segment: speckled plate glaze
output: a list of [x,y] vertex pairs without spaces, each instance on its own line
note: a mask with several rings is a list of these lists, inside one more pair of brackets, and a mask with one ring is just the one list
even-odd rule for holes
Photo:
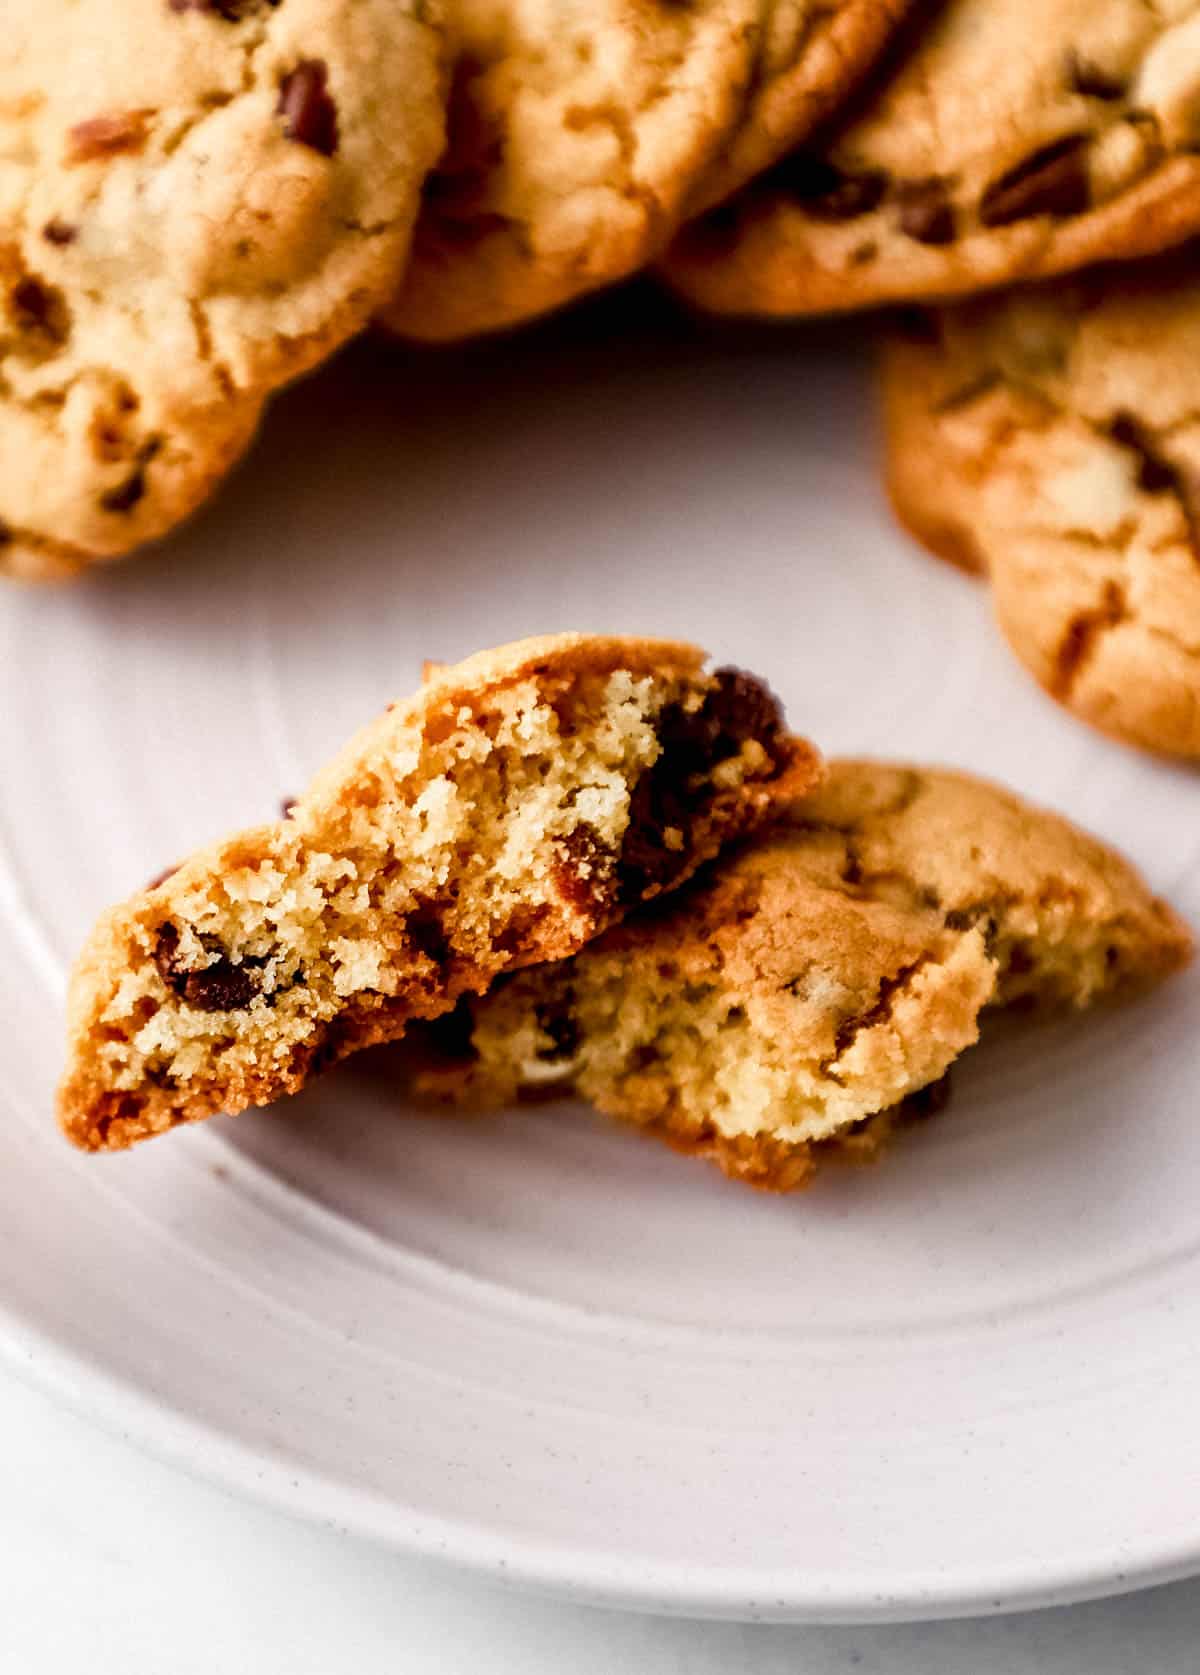
[[221,829],[268,817],[354,725],[414,683],[421,663],[535,631],[577,627],[687,635],[772,677],[799,726],[827,747],[965,764],[1064,809],[1127,849],[1183,911],[1200,923],[1200,780],[1102,741],[1054,709],[1010,662],[974,583],[917,553],[890,525],[874,477],[865,369],[848,334],[709,336],[637,300],[607,303],[520,341],[407,361],[371,343],[285,400],[227,494],[171,546],[67,592],[0,594],[0,1002],[3,1008],[0,1342],[16,1364],[97,1419],[192,1469],[310,1517],[577,1598],[683,1612],[828,1621],[961,1613],[1081,1597],[1200,1569],[1200,1139],[1196,1087],[1200,972],[1128,1011],[994,1037],[962,1065],[951,1107],[874,1171],[831,1173],[797,1199],[762,1198],[567,1105],[469,1121],[407,1112],[393,1094],[387,1055],[361,1058],[285,1109],[212,1123],[109,1159],[73,1156],[52,1125],[65,969],[96,910]]

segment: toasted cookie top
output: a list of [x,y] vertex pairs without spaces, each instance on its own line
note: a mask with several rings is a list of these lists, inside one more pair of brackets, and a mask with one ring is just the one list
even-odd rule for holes
[[659,250],[682,219],[729,191],[811,131],[868,65],[911,0],[690,0],[458,0],[453,11],[459,55],[450,105],[448,150],[427,185],[410,268],[383,322],[401,335],[424,339],[451,339],[514,324],[633,271]]
[[851,117],[789,157],[728,207],[686,229],[665,259],[664,276],[686,299],[724,313],[796,315],[970,292],[1016,279],[1061,273],[1101,259],[1148,254],[1200,229],[1200,7],[1192,0],[1154,6],[1128,0],[950,0],[927,20],[920,11]]
[[420,184],[443,144],[444,44],[436,6],[424,0],[76,0],[70,4],[9,0],[0,41],[0,569],[27,577],[66,576],[160,535],[193,509],[251,436],[265,396],[348,336],[395,283],[405,257]]

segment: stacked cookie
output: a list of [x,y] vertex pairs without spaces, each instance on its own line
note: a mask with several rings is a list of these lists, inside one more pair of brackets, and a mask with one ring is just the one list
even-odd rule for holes
[[869,763],[822,764],[813,746],[790,733],[766,684],[739,669],[705,672],[703,655],[687,645],[568,636],[519,643],[442,670],[356,737],[281,820],[202,851],[100,920],[75,969],[60,1117],[68,1136],[85,1150],[114,1150],[212,1114],[270,1102],[364,1045],[408,1037],[404,1083],[421,1096],[495,1105],[550,1086],[577,1088],[600,1109],[718,1162],[733,1177],[782,1190],[805,1184],[824,1155],[870,1155],[978,1037],[980,1013],[993,1006],[1083,1007],[1145,988],[1188,960],[1189,933],[1121,858],[1059,819],[965,776]]

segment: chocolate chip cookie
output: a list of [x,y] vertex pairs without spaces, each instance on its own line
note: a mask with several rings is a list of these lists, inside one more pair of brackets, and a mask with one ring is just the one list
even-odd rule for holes
[[383,321],[391,330],[414,339],[446,340],[512,325],[631,272],[660,250],[676,226],[777,158],[829,113],[874,56],[911,0],[589,0],[456,0],[453,10],[459,55],[450,104],[448,148],[426,188],[410,269]]
[[801,315],[901,300],[948,297],[1022,279],[1059,274],[1099,260],[1150,254],[1200,230],[1200,6],[1193,0],[1150,6],[1140,0],[949,0],[930,17],[922,12],[858,110],[817,142],[795,152],[735,202],[685,230],[665,259],[664,276],[681,295],[705,309],[738,314]]
[[925,316],[888,343],[883,362],[888,485],[898,515],[931,549],[988,575],[999,624],[1017,655],[1051,694],[1086,721],[1133,746],[1200,759],[1200,409],[1193,370],[1200,361],[1200,283],[1194,246],[1141,268],[1114,269]]
[[166,878],[103,916],[76,965],[70,998],[68,1061],[59,1112],[68,1137],[87,1150],[118,1149],[180,1123],[271,1101],[358,1047],[398,1036],[411,1019],[434,1017],[511,968],[570,955],[634,906],[680,884],[725,842],[755,827],[778,805],[810,789],[819,774],[816,752],[784,731],[779,706],[762,682],[736,669],[703,672],[703,654],[684,644],[565,635],[519,643],[434,673],[415,698],[393,706],[350,743],[279,823],[241,833],[197,854]]
[[957,773],[856,761],[832,762],[824,788],[655,910],[643,911],[566,962],[522,972],[484,998],[465,1005],[424,1050],[414,1087],[425,1096],[492,1105],[545,1086],[574,1087],[601,1110],[714,1160],[732,1177],[780,1190],[803,1185],[830,1149],[877,1152],[905,1100],[939,1083],[956,1057],[977,1039],[980,1011],[995,1006],[1080,1007],[1154,983],[1186,962],[1192,948],[1188,931],[1120,856],[1062,820],[990,784]]
[[395,286],[406,255],[421,182],[442,148],[446,47],[434,0],[77,0],[69,7],[44,0],[7,0],[0,41],[0,571],[27,578],[64,578],[162,535],[198,505],[251,439],[267,394],[343,342]]

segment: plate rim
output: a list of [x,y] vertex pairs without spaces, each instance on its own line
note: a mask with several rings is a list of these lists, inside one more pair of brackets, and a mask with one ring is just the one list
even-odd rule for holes
[[23,1384],[162,1464],[241,1499],[327,1530],[356,1537],[410,1558],[458,1568],[481,1580],[566,1602],[641,1613],[719,1620],[822,1626],[883,1624],[1006,1615],[1124,1595],[1200,1575],[1200,1523],[1190,1541],[1139,1556],[1129,1551],[1068,1557],[1034,1576],[1013,1567],[1001,1578],[994,1571],[948,1583],[944,1576],[918,1573],[904,1578],[888,1593],[861,1577],[858,1586],[847,1585],[845,1574],[821,1576],[808,1572],[623,1559],[619,1554],[532,1541],[480,1522],[414,1514],[394,1500],[378,1500],[287,1457],[251,1447],[110,1370],[95,1356],[79,1351],[0,1297],[0,1363]]

